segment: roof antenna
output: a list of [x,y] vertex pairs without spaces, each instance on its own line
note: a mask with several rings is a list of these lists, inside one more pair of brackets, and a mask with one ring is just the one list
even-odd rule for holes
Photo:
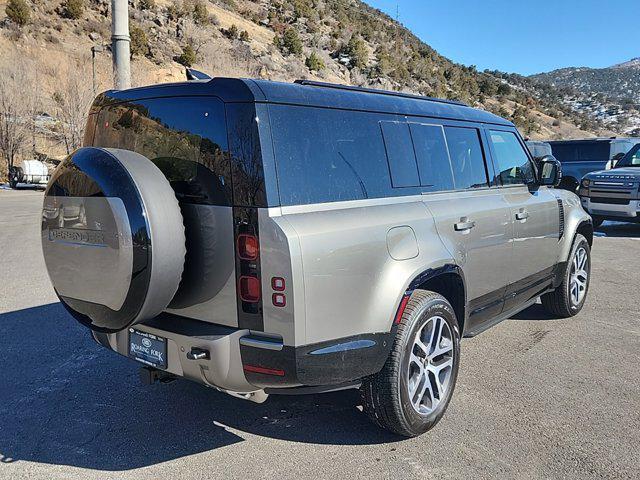
[[185,68],[185,71],[186,77],[188,81],[197,80],[210,80],[213,78],[208,75],[200,71],[193,69],[189,68]]

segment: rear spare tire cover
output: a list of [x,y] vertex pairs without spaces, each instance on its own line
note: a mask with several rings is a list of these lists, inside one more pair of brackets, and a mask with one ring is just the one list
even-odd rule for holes
[[87,147],[78,150],[64,160],[55,171],[45,191],[42,220],[42,248],[49,276],[62,303],[75,318],[95,331],[115,332],[158,315],[167,307],[178,289],[184,267],[185,251],[185,232],[179,205],[171,186],[160,170],[146,157],[128,150]]

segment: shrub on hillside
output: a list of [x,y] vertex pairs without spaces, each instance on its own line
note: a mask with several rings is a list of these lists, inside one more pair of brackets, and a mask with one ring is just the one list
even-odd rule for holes
[[239,31],[238,27],[234,24],[233,24],[227,29],[221,29],[221,33],[226,37],[232,40],[233,40],[237,39],[239,35]]
[[140,0],[139,4],[139,8],[142,10],[155,10],[156,6],[156,4],[155,0]]
[[177,62],[186,67],[191,67],[196,61],[196,53],[192,46],[188,44],[183,48],[183,52],[176,59]]
[[63,4],[63,13],[66,18],[73,19],[77,20],[81,18],[84,12],[85,5],[84,4],[84,0],[65,0]]
[[249,38],[249,33],[245,30],[244,30],[239,34],[238,39],[245,42],[248,42],[250,37]]
[[297,31],[291,27],[284,32],[282,38],[275,44],[280,48],[283,53],[288,54],[300,55],[302,52],[302,42]]
[[354,35],[351,38],[346,47],[346,52],[351,58],[351,65],[352,65],[360,69],[366,67],[368,60],[368,53],[366,48],[365,43],[359,36]]
[[202,1],[198,0],[193,4],[193,11],[192,15],[194,20],[197,24],[202,26],[207,25],[210,23],[209,13],[205,5]]
[[24,26],[29,22],[31,10],[25,0],[9,0],[5,10],[6,15],[11,21],[20,26]]
[[325,64],[321,57],[314,52],[313,52],[306,58],[305,64],[310,70],[315,71],[319,71],[325,68]]
[[145,31],[140,27],[136,25],[131,25],[130,30],[130,50],[131,56],[145,56],[149,54],[149,45],[147,37]]

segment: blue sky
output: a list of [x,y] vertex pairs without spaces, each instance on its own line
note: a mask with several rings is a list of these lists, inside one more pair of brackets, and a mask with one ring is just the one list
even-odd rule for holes
[[640,56],[640,0],[510,0],[364,0],[370,5],[396,18],[396,4],[399,8],[399,21],[443,55],[458,63],[477,66],[481,70],[488,68],[527,75],[569,66],[607,67]]

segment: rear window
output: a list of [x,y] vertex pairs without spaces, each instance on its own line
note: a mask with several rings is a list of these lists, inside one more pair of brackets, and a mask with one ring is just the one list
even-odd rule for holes
[[590,141],[588,142],[572,142],[552,144],[553,155],[561,162],[595,161],[606,162],[610,159],[610,141]]
[[104,107],[100,112],[93,144],[100,147],[127,149],[144,155],[156,164],[168,179],[181,202],[220,205],[231,205],[231,181],[225,121],[224,104],[216,98],[175,97],[141,100]]

